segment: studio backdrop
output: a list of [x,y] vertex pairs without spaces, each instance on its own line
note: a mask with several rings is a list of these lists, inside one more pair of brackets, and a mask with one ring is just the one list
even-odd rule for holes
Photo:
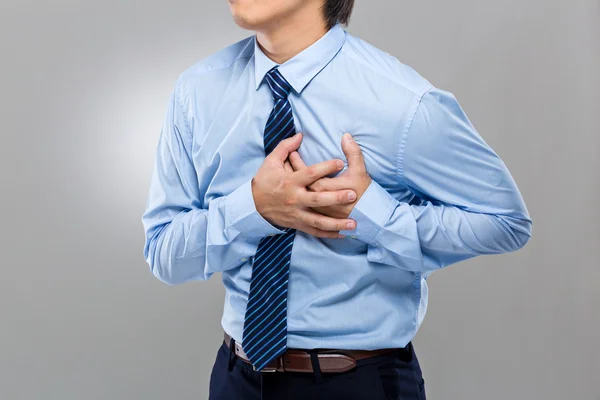
[[[224,290],[218,273],[208,281],[169,286],[154,278],[142,255],[144,237],[141,223],[160,129],[173,84],[181,71],[210,54],[253,33],[236,27],[226,1],[190,0],[161,1],[3,0],[0,4],[0,208],[3,212],[0,240],[0,400],[205,399],[210,371],[222,338],[221,318]],[[391,54],[420,73],[435,86],[453,92],[481,135],[505,162],[518,185],[533,220],[532,238],[522,250],[509,254],[477,257],[435,272],[429,278],[429,305],[426,318],[414,341],[426,382],[428,398],[435,400],[571,399],[600,400],[600,205],[600,49],[600,6],[597,0],[415,1],[358,0],[347,30]]]

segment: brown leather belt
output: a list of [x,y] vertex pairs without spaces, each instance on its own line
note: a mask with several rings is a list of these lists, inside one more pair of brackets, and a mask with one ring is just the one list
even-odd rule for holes
[[[317,354],[320,368],[322,373],[331,372],[344,372],[353,369],[356,365],[356,361],[362,359],[387,353],[399,349],[397,348],[384,348],[386,349],[367,350],[327,349],[319,349]],[[292,372],[313,372],[311,358],[309,353],[300,349],[290,349],[288,348],[286,352],[263,368],[260,372],[283,372],[287,371]],[[241,359],[252,366],[256,370],[242,349],[241,344],[234,340],[235,346],[235,354]],[[225,331],[224,336],[224,341],[229,348],[231,338]]]

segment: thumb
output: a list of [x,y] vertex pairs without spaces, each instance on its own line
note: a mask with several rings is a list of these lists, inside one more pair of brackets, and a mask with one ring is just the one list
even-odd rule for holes
[[364,162],[363,158],[362,151],[358,144],[355,142],[350,133],[345,133],[342,138],[342,149],[348,161],[348,169],[357,169],[364,168]]
[[302,140],[302,134],[299,132],[295,135],[280,141],[276,147],[272,151],[269,155],[271,158],[279,164],[283,165],[290,153],[298,149]]

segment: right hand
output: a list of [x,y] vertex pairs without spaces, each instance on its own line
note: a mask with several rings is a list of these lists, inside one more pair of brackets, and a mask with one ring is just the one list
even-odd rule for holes
[[356,222],[351,219],[341,219],[329,217],[312,210],[311,207],[327,206],[350,203],[356,199],[356,193],[352,190],[345,190],[314,192],[308,190],[307,186],[326,175],[340,171],[344,165],[343,160],[336,159],[325,161],[297,171],[292,171],[284,166],[289,154],[299,148],[303,135],[299,133],[294,136],[281,141],[272,152],[268,155],[252,180],[252,192],[256,209],[263,218],[273,225],[299,230],[317,237],[328,238],[338,238],[345,237],[337,232],[347,229],[351,230],[356,227]]

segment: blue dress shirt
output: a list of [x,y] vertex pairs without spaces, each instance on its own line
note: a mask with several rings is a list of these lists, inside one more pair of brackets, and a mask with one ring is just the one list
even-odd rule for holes
[[[289,96],[297,131],[304,135],[298,152],[307,165],[335,158],[346,160],[340,144],[343,133],[350,132],[362,150],[372,182],[348,217],[357,221],[356,230],[339,232],[348,236],[342,239],[318,238],[298,230],[292,249],[288,293],[288,348],[369,349],[404,346],[415,336],[428,306],[426,277],[433,271],[478,255],[506,253],[519,249],[530,239],[532,222],[516,184],[503,161],[479,135],[451,93],[437,88],[408,66],[336,25],[317,41],[278,68],[294,89]],[[155,277],[169,284],[208,279],[216,272],[221,272],[226,294],[221,325],[240,343],[254,255],[261,237],[283,233],[257,213],[251,190],[251,180],[265,159],[263,129],[274,103],[264,76],[276,63],[265,56],[252,35],[201,60],[183,71],[175,83],[159,139],[146,209],[142,217],[145,234],[144,256]]]

